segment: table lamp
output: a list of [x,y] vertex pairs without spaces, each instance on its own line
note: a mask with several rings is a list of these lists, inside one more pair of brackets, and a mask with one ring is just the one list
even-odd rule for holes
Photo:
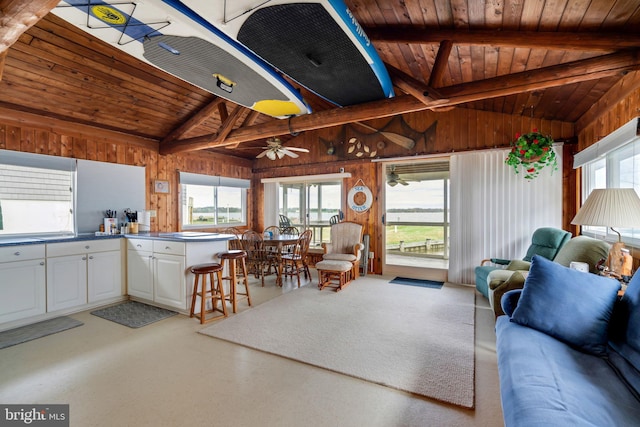
[[640,227],[640,199],[633,188],[608,188],[606,189],[594,189],[581,207],[571,223],[577,225],[600,226],[608,227],[618,235],[618,241],[613,244],[609,252],[608,263],[609,270],[619,276],[631,274],[623,269],[623,265],[625,260],[624,245],[621,241],[621,234],[613,228],[629,228]]

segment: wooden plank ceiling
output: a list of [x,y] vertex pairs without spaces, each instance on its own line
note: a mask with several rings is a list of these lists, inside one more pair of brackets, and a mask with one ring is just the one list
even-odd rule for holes
[[396,89],[396,98],[338,109],[303,88],[301,92],[313,109],[313,114],[286,120],[277,120],[237,106],[128,56],[77,29],[51,14],[45,15],[57,2],[49,0],[0,0],[0,118],[19,119],[25,112],[44,119],[68,122],[70,130],[79,124],[120,132],[158,142],[161,154],[208,149],[247,158],[254,158],[267,137],[281,135],[284,141],[291,133],[426,109],[466,108],[572,122],[576,122],[626,73],[640,68],[640,5],[634,0],[560,0],[556,1],[490,0],[345,0],[387,65]]

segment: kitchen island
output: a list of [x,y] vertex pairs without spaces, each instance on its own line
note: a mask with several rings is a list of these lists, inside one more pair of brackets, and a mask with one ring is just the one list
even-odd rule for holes
[[191,266],[204,263],[219,262],[217,254],[228,249],[228,240],[236,239],[234,235],[228,234],[185,232],[178,233],[153,233],[133,235],[126,235],[127,241],[127,274],[128,294],[132,299],[174,310],[185,314],[189,312],[191,298],[193,290],[191,285],[193,278],[189,270]]
[[210,262],[218,262],[217,253],[227,250],[228,241],[236,237],[229,234],[194,232],[172,232],[117,235],[96,235],[92,233],[61,236],[41,236],[0,238],[0,330],[7,329],[110,304],[131,298],[184,313],[189,313],[192,290],[192,279],[189,269],[192,265]]

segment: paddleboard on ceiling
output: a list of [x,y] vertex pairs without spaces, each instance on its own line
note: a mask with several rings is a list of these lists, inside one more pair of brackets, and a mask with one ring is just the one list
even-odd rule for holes
[[77,27],[131,55],[190,83],[223,98],[246,107],[274,117],[283,118],[310,113],[310,109],[296,89],[267,63],[249,50],[219,30],[182,3],[157,0],[131,1],[66,0],[61,2],[52,12]]
[[[343,106],[394,97],[393,87],[388,73],[376,50],[343,0],[231,0],[217,1],[183,0],[188,6],[288,76],[315,93],[333,103]],[[177,2],[166,0],[169,4]]]

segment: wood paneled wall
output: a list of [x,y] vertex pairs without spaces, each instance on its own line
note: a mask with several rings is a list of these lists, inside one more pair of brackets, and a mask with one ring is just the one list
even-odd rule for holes
[[[179,155],[162,156],[158,154],[158,144],[145,139],[122,135],[115,132],[95,132],[99,136],[93,136],[90,128],[62,133],[53,128],[43,127],[3,119],[0,123],[0,149],[10,150],[122,164],[145,167],[146,183],[146,209],[157,211],[157,216],[151,219],[151,231],[175,231],[180,229],[179,216],[179,200],[178,171],[207,174],[247,179],[252,178],[251,161],[235,157],[218,155],[207,152],[197,152]],[[157,179],[170,181],[170,194],[154,194],[154,181]]]
[[[353,125],[302,133],[286,143],[290,146],[310,148],[310,152],[295,159],[289,157],[274,162],[265,158],[255,161],[252,187],[255,191],[254,208],[255,225],[259,230],[271,224],[263,224],[263,191],[262,178],[338,173],[341,167],[352,176],[345,180],[343,191],[343,205],[346,206],[347,191],[361,179],[372,191],[375,200],[372,207],[367,213],[358,213],[345,208],[345,219],[364,224],[364,234],[369,234],[371,250],[375,251],[374,271],[381,274],[382,232],[383,234],[381,197],[384,183],[384,172],[380,163],[373,163],[367,158],[357,158],[354,153],[348,154],[344,148],[349,145],[348,140],[354,136],[373,149],[383,138],[379,135]],[[367,123],[385,131],[415,136],[428,130],[437,122],[435,133],[430,133],[427,138],[416,138],[416,147],[410,151],[386,140],[383,149],[378,150],[378,155],[383,158],[392,158],[442,154],[444,156],[454,152],[509,146],[516,132],[527,132],[535,128],[544,133],[550,134],[556,139],[571,139],[574,135],[574,126],[570,123],[543,120],[458,108],[447,112],[436,112],[426,111],[403,116],[404,121],[412,130],[403,129],[399,120],[382,120]],[[327,149],[332,141],[337,149],[334,155],[327,154]]]

